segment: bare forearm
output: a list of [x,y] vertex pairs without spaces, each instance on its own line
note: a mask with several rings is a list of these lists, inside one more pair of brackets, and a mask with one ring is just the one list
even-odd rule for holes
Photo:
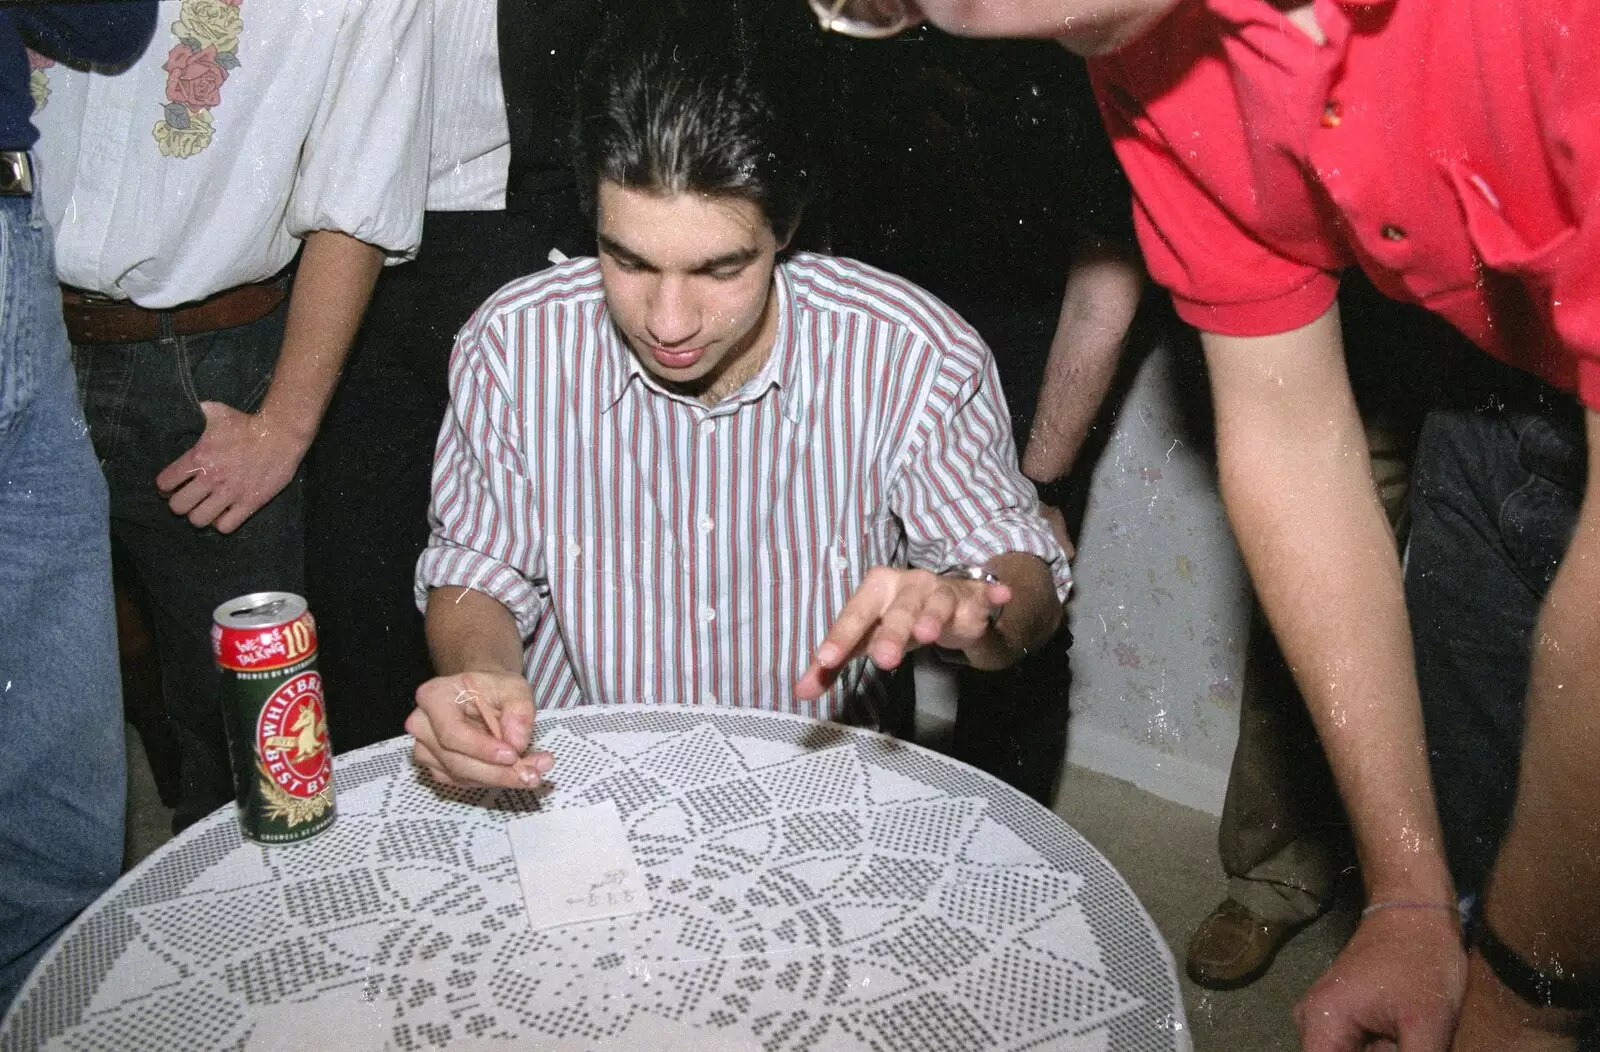
[[1038,482],[1050,483],[1069,472],[1115,375],[1119,356],[1137,308],[1143,285],[1143,270],[1130,250],[1093,249],[1075,259],[1066,284],[1063,301],[1038,397],[1031,431],[1022,460],[1023,473]]
[[992,670],[1007,667],[1048,640],[1058,626],[1062,613],[1061,605],[1056,599],[1053,581],[1047,563],[1028,553],[1009,552],[998,556],[988,564],[988,569],[1011,589],[1012,596],[998,620],[978,644],[967,651],[967,658],[974,667]]
[[1220,473],[1227,508],[1256,589],[1302,690],[1351,818],[1369,894],[1374,898],[1448,903],[1453,891],[1442,859],[1398,562],[1392,538],[1371,481],[1365,440],[1344,369],[1336,310],[1296,333],[1256,341],[1205,337],[1216,402]]
[[1588,491],[1571,546],[1550,589],[1537,625],[1515,812],[1490,882],[1486,911],[1489,923],[1502,940],[1539,968],[1600,981],[1600,834],[1595,802],[1600,796],[1600,767],[1594,760],[1600,744],[1600,537],[1600,413],[1588,413],[1589,474]]
[[426,633],[433,664],[441,677],[472,671],[487,671],[521,675],[522,644],[514,617],[503,604],[484,593],[461,587],[436,588],[430,593],[426,617]]
[[383,263],[383,250],[336,231],[314,231],[307,234],[292,289],[283,343],[272,381],[259,412],[262,417],[293,432],[308,445],[318,429]]

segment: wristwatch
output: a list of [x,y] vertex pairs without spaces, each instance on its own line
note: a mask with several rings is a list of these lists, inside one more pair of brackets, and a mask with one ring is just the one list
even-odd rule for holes
[[[938,572],[937,576],[981,582],[987,585],[1000,583],[1000,579],[985,567],[972,564],[955,564]],[[946,663],[970,668],[970,663],[964,651],[942,647],[934,647],[935,652]],[[1004,611],[1004,605],[991,607],[988,617],[989,627],[992,629]]]
[[983,582],[987,584],[1000,583],[999,578],[985,567],[972,564],[955,564],[938,572],[938,576],[957,578]]
[[[982,582],[987,585],[1001,583],[1000,579],[985,567],[972,564],[956,564],[939,571],[938,576]],[[991,607],[988,616],[988,622],[991,628],[995,625],[1003,613],[1005,604]]]

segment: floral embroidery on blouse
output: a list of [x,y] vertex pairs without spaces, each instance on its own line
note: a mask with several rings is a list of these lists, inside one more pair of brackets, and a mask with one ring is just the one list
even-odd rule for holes
[[181,159],[191,157],[208,147],[213,138],[213,109],[221,103],[221,90],[230,70],[238,68],[237,49],[244,22],[240,11],[243,0],[181,0],[179,19],[170,27],[179,42],[171,48],[163,68],[167,73],[166,96],[162,119],[155,124],[153,134],[163,155]]
[[30,49],[26,49],[30,73],[28,89],[34,105],[33,111],[36,115],[46,107],[51,92],[45,70],[56,65],[55,61]]

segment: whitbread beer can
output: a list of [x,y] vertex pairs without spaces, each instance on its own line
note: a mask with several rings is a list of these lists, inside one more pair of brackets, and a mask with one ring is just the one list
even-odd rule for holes
[[317,666],[316,626],[304,598],[287,592],[261,592],[240,597],[220,605],[214,612],[213,649],[222,677],[220,700],[229,741],[241,832],[248,839],[270,845],[304,840],[328,828],[335,819],[333,774],[322,682]]

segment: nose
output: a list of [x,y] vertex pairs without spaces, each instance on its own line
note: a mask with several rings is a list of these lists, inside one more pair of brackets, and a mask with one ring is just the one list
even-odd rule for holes
[[701,329],[700,312],[686,281],[679,276],[669,275],[661,279],[648,306],[647,327],[651,338],[658,346],[675,347],[691,341]]

